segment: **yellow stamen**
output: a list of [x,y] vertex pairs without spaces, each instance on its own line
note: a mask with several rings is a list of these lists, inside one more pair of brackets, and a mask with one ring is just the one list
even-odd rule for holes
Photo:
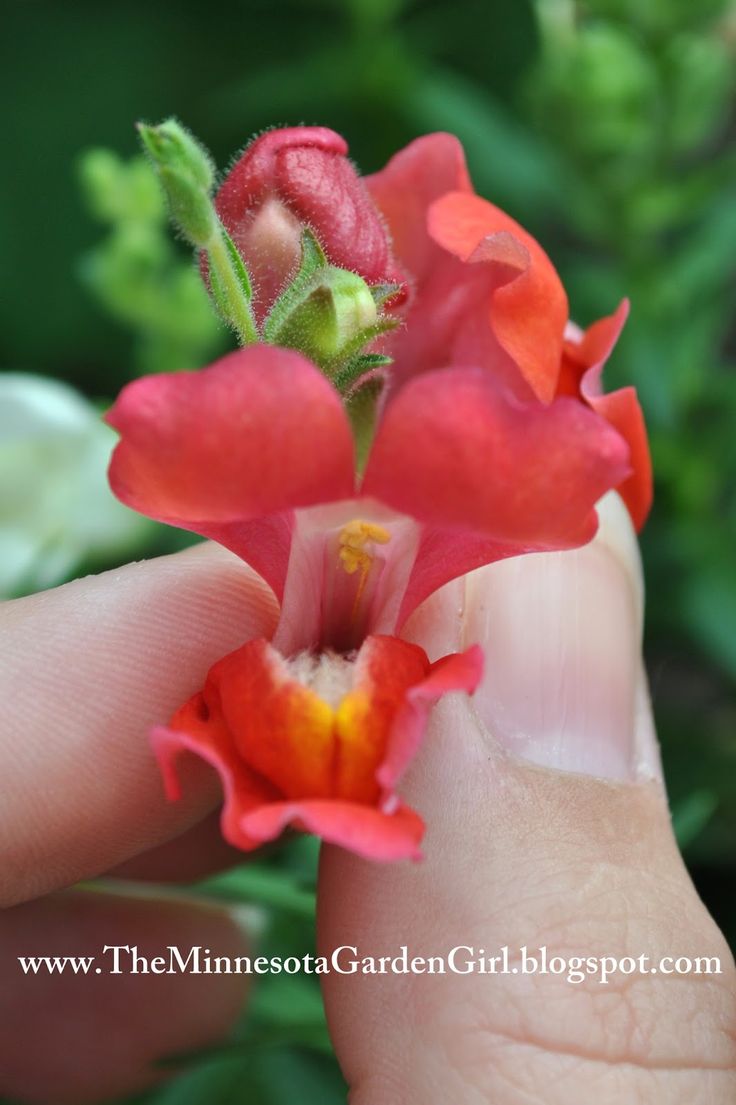
[[342,527],[339,536],[339,559],[345,572],[350,575],[360,570],[360,578],[352,612],[353,621],[355,618],[374,557],[370,545],[375,544],[387,544],[391,538],[391,532],[378,524],[355,519]]

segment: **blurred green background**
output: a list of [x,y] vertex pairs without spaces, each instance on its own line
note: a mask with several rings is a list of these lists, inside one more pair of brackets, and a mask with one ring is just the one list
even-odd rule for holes
[[[691,873],[711,910],[736,945],[736,483],[736,337],[732,308],[736,270],[736,152],[735,107],[736,4],[731,0],[453,0],[253,0],[249,3],[107,4],[80,0],[72,6],[29,0],[5,6],[1,68],[4,147],[0,208],[2,366],[68,380],[95,401],[106,401],[137,372],[205,363],[230,340],[211,322],[187,251],[172,243],[157,196],[141,169],[124,164],[137,152],[132,122],[177,114],[209,146],[222,169],[255,131],[270,124],[323,123],[343,132],[362,171],[376,170],[400,146],[421,132],[447,128],[464,140],[476,188],[523,222],[543,243],[565,279],[575,319],[584,326],[630,295],[633,315],[607,372],[607,386],[635,382],[650,426],[657,483],[655,509],[642,537],[648,588],[647,659],[676,827]],[[233,1047],[190,1060],[188,1072],[144,1100],[169,1105],[247,1100],[252,1105],[292,1102],[297,1084],[302,1105],[343,1101],[344,1091],[329,1049],[313,979],[266,979]],[[303,953],[311,948],[315,847],[300,840],[262,863],[216,880],[206,891],[263,905],[267,951]],[[172,538],[152,529],[144,554],[171,547]]]

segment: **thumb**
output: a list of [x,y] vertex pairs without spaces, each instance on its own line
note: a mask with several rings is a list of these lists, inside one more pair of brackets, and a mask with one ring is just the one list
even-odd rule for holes
[[[641,583],[635,539],[618,498],[604,501],[600,534],[581,551],[522,557],[483,569],[466,579],[457,641],[447,640],[448,611],[458,611],[461,594],[450,586],[416,614],[410,631],[430,652],[477,641],[486,649],[486,676],[472,703],[457,696],[440,704],[403,791],[428,822],[424,862],[410,868],[373,866],[337,849],[325,848],[321,867],[319,931],[322,955],[347,946],[338,959],[343,970],[354,960],[383,973],[329,974],[323,979],[328,1020],[355,1105],[432,1105],[494,1101],[494,1105],[590,1105],[626,1101],[728,1104],[736,1091],[736,1009],[733,965],[725,942],[696,895],[673,840],[640,659]],[[422,958],[412,971],[398,958],[405,944],[407,959]]]

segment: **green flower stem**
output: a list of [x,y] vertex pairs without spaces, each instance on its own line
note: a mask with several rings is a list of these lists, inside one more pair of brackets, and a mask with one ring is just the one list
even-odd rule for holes
[[138,129],[144,149],[154,165],[168,202],[172,219],[193,246],[206,251],[209,261],[210,285],[213,297],[224,320],[234,327],[243,345],[260,340],[251,307],[252,289],[247,269],[219,218],[211,195],[215,181],[214,165],[206,149],[176,120],[172,118],[155,127],[139,122]]
[[205,247],[210,265],[211,279],[215,279],[219,285],[220,307],[227,320],[235,330],[242,345],[246,345],[254,343],[260,340],[248,298],[244,291],[241,277],[236,271],[232,256],[225,239],[218,220],[218,230]]

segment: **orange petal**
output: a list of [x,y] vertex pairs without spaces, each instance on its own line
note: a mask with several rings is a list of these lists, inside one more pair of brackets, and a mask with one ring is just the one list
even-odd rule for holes
[[490,321],[499,343],[512,358],[537,397],[545,403],[554,397],[560,367],[564,332],[568,317],[567,296],[555,269],[545,251],[516,221],[488,201],[468,192],[451,192],[436,200],[430,208],[428,218],[429,232],[436,242],[463,261],[493,263],[505,272],[504,281],[490,292]]
[[312,690],[291,677],[287,663],[275,649],[262,639],[248,643],[219,662],[211,671],[207,682],[217,690],[224,718],[234,737],[236,747],[249,766],[273,784],[285,798],[325,798],[333,796],[333,778],[335,754],[334,709]]
[[404,704],[409,689],[424,680],[429,671],[429,662],[423,649],[393,637],[371,636],[363,645],[356,664],[356,688],[344,697],[336,713],[336,734],[338,750],[335,767],[335,797],[361,802],[375,802],[378,797],[377,771],[385,756],[393,721]]

